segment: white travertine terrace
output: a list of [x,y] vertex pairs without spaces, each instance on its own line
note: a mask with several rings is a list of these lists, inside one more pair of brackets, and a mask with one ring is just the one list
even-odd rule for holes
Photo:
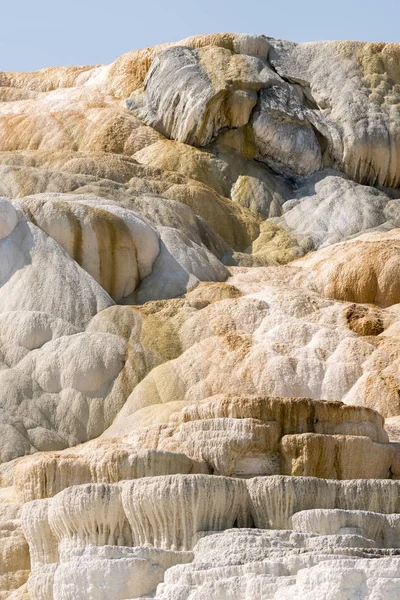
[[177,42],[125,53],[109,65],[49,68],[33,73],[0,73],[0,600],[293,600],[400,600],[400,568],[400,45],[395,43],[317,42],[298,44],[261,35],[221,33],[195,36]]
[[[400,542],[399,518],[399,482],[369,480],[339,481],[281,476],[257,478],[247,480],[207,475],[174,475],[139,479],[115,484],[95,484],[69,487],[49,500],[38,500],[24,504],[22,523],[31,549],[32,575],[27,584],[32,598],[65,597],[83,598],[89,588],[89,598],[95,598],[99,585],[106,598],[123,598],[129,584],[137,597],[158,588],[156,597],[173,597],[184,583],[199,587],[202,594],[208,590],[207,581],[222,592],[220,581],[226,578],[228,590],[232,585],[238,600],[245,589],[247,598],[251,597],[246,586],[256,585],[249,575],[270,573],[283,578],[272,586],[280,593],[281,587],[305,585],[296,575],[301,568],[318,566],[320,560],[339,560],[370,556],[380,564],[394,553],[390,567],[399,562],[394,549]],[[365,565],[367,576],[371,577],[373,572]]]

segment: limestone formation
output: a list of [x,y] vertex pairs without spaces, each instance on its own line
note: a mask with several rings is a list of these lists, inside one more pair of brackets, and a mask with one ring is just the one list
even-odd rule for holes
[[[27,584],[32,598],[72,596],[95,598],[101,589],[104,598],[123,598],[128,589],[136,597],[150,593],[162,598],[171,598],[183,593],[211,593],[221,598],[229,592],[235,598],[267,597],[276,598],[288,586],[307,587],[327,560],[344,560],[349,567],[358,570],[368,585],[362,589],[365,597],[376,584],[367,580],[386,575],[387,581],[382,587],[397,590],[398,564],[395,547],[399,541],[398,516],[388,511],[399,511],[399,483],[358,480],[341,482],[291,477],[266,477],[247,480],[206,475],[174,475],[106,485],[102,484],[70,487],[52,499],[29,502],[23,508],[23,525],[34,559],[32,574]],[[343,572],[339,569],[332,581],[335,593],[352,573]],[[323,510],[327,506],[336,506],[335,510]],[[326,573],[318,583],[323,586]]]
[[109,65],[46,68],[34,73],[0,73],[0,600],[127,600],[153,598],[164,600],[309,600],[400,599],[400,283],[400,50],[398,44],[350,42],[293,43],[260,35],[224,33],[201,35],[124,54]]

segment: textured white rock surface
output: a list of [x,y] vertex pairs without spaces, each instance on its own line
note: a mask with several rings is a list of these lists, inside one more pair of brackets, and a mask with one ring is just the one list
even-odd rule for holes
[[129,52],[105,66],[55,67],[34,73],[0,73],[0,600],[131,600],[136,597],[175,600],[400,599],[399,574],[400,396],[399,147],[400,55],[399,44],[348,42],[292,43],[259,35],[226,33],[195,36],[175,43]]
[[[399,511],[399,482],[357,481],[338,482],[296,477],[266,477],[246,480],[206,475],[174,475],[113,484],[73,486],[50,499],[34,501],[24,505],[22,521],[33,559],[32,574],[27,583],[31,598],[78,597],[124,598],[129,591],[132,598],[149,594],[162,598],[202,598],[209,594],[216,598],[280,598],[289,592],[306,594],[306,598],[320,597],[330,582],[329,597],[338,598],[347,587],[367,598],[376,593],[399,592],[397,548],[400,540],[399,517],[386,511]],[[377,584],[381,576],[385,581]]]
[[[298,44],[269,40],[273,49],[269,56],[273,65],[281,76],[299,82],[312,105],[310,121],[326,141],[329,159],[352,178],[362,183],[399,187],[399,175],[397,155],[398,149],[398,112],[391,107],[397,104],[397,91],[395,87],[398,74],[397,68],[398,44],[365,44],[358,42],[319,42]],[[394,77],[390,82],[385,75],[387,65],[394,65],[389,70]],[[361,133],[356,127],[361,118],[364,122]],[[383,69],[379,75],[376,71],[377,63]],[[377,143],[382,150],[376,154]],[[303,89],[302,82],[307,82]]]
[[127,598],[139,598],[153,592],[157,585],[163,581],[165,571],[173,565],[192,558],[183,553],[165,552],[159,549],[119,547],[112,546],[94,547],[89,546],[81,552],[72,553],[69,560],[62,563],[55,569],[52,593],[55,598],[65,598],[69,600],[79,599],[102,600],[123,600]]
[[[155,597],[164,599],[181,598],[188,600],[210,597],[252,600],[274,600],[300,598],[311,600],[326,598],[341,600],[345,598],[398,598],[400,591],[400,582],[398,577],[399,557],[373,557],[369,540],[356,535],[314,536],[287,531],[239,530],[215,534],[210,532],[200,539],[194,549],[194,561],[189,565],[177,566],[166,572],[164,582],[158,586]],[[371,558],[362,558],[370,553]]]
[[127,298],[126,303],[134,302],[141,304],[151,300],[156,300],[160,298],[171,298],[182,295],[194,287],[201,281],[224,281],[230,273],[220,262],[203,244],[199,245],[192,241],[183,233],[176,229],[160,227],[160,253],[153,265],[152,273],[142,283],[138,292],[132,297]]
[[1,198],[0,201],[0,235],[1,239],[7,237],[14,229],[18,222],[18,217],[17,212],[12,204],[5,199]]
[[82,327],[99,311],[113,304],[112,299],[87,272],[80,268],[56,242],[35,225],[23,220],[5,237],[0,240],[0,250],[2,257],[0,275],[0,312],[23,311],[40,311],[65,320],[78,327]]
[[289,231],[298,241],[301,248],[308,251],[331,245],[356,236],[370,230],[387,230],[399,227],[400,223],[398,210],[399,206],[398,200],[394,200],[382,191],[358,184],[333,171],[326,170],[320,173],[306,177],[296,192],[297,197],[287,201],[283,207],[284,215],[274,222]]

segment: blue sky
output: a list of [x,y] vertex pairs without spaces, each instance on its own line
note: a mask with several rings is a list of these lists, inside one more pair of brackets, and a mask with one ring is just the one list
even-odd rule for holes
[[259,33],[300,42],[321,39],[355,39],[369,41],[400,41],[400,0],[262,0],[158,0],[107,0],[15,0],[1,1],[0,70],[25,71],[34,70],[53,65],[74,65],[108,63],[126,51],[168,41],[174,41],[193,34],[226,31]]

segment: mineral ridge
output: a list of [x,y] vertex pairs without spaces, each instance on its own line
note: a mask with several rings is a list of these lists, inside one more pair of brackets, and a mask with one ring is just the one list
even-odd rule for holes
[[345,42],[294,43],[251,34],[212,34],[129,52],[108,66],[54,67],[31,73],[0,73],[0,600],[399,600],[400,596],[400,44]]

